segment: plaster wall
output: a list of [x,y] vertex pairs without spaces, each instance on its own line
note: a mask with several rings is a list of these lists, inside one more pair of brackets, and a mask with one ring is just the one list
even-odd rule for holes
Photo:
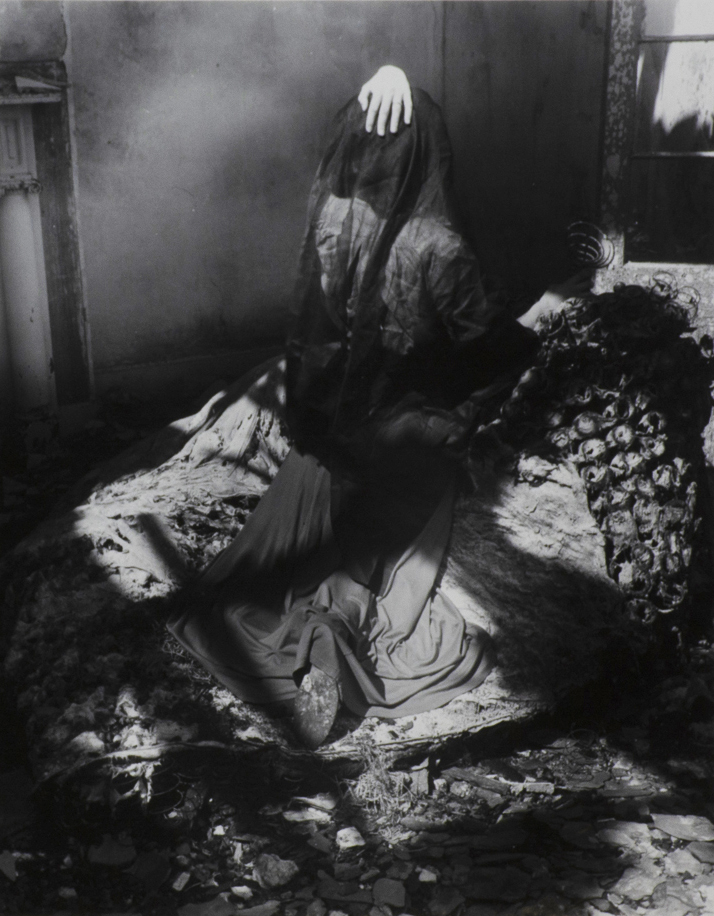
[[429,3],[208,3],[74,2],[65,5],[71,34],[80,217],[95,368],[99,373],[122,364],[153,362],[251,345],[282,334],[304,227],[306,198],[331,118],[377,67],[388,60],[404,66],[416,84],[441,97],[441,5]]
[[365,2],[237,3],[213,2],[73,2],[64,5],[71,35],[80,218],[94,363],[98,380],[128,364],[154,363],[246,347],[281,337],[303,230],[306,199],[331,116],[383,62],[396,63],[443,105],[456,154],[459,196],[486,269],[499,274],[512,289],[539,288],[564,268],[564,227],[570,217],[590,214],[596,205],[606,4],[584,0],[498,3]]
[[383,62],[396,63],[443,105],[455,152],[458,197],[485,270],[499,275],[511,289],[537,291],[565,268],[564,229],[570,219],[596,213],[607,5],[595,0],[514,0],[510,2],[349,2],[251,3],[186,0],[182,1],[0,2],[0,61],[67,60],[72,85],[74,148],[85,287],[96,376],[121,383],[123,367],[174,363],[253,347],[282,336],[304,224],[305,202],[332,115]]

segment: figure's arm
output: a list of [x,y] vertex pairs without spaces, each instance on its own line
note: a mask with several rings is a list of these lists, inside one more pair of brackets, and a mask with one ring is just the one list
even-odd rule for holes
[[405,73],[399,68],[389,64],[380,68],[374,76],[362,86],[358,99],[363,111],[367,111],[366,128],[367,132],[371,132],[376,120],[378,136],[385,136],[386,126],[389,119],[391,133],[397,132],[402,114],[406,125],[411,124],[412,110],[411,88]]
[[593,280],[593,272],[589,269],[583,269],[560,284],[551,285],[532,307],[517,319],[525,327],[534,329],[539,319],[563,310],[568,300],[572,299],[581,298],[590,292]]

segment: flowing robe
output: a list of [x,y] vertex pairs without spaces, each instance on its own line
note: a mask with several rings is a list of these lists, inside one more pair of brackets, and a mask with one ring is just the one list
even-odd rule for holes
[[313,664],[339,679],[343,702],[354,714],[393,717],[420,712],[443,704],[484,680],[495,660],[489,635],[467,623],[438,586],[439,571],[448,543],[459,465],[483,410],[511,387],[536,348],[536,338],[512,317],[500,298],[485,293],[475,255],[457,230],[450,188],[450,148],[439,110],[425,93],[415,90],[413,123],[384,138],[364,132],[364,115],[354,99],[338,115],[313,187],[287,355],[287,417],[294,447],[241,533],[203,576],[216,589],[210,600],[185,606],[170,620],[169,629],[220,682],[249,702],[288,704],[294,697],[301,677]]

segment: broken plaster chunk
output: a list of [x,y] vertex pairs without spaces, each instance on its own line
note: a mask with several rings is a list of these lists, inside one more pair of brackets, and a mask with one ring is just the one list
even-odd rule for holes
[[174,880],[172,884],[172,889],[177,892],[183,891],[189,881],[191,876],[189,872],[184,871],[180,873]]
[[337,832],[335,840],[339,849],[343,850],[367,845],[359,831],[354,827],[349,826],[341,829]]
[[612,892],[635,901],[651,896],[657,886],[664,880],[661,871],[650,864],[648,868],[647,860],[643,860],[639,866],[627,868],[612,889]]
[[231,894],[236,897],[242,900],[250,900],[253,896],[253,890],[249,887],[245,885],[231,887]]
[[653,814],[653,819],[655,826],[670,836],[683,840],[705,842],[714,840],[714,826],[708,818],[692,815],[671,815]]
[[689,851],[685,849],[676,849],[667,856],[665,860],[665,873],[674,876],[685,874],[692,876],[696,876],[702,874],[705,870],[704,865]]
[[419,882],[424,883],[431,883],[435,884],[438,880],[438,874],[434,870],[427,868],[418,868],[418,878]]
[[256,860],[254,871],[254,878],[263,889],[280,887],[288,883],[298,874],[299,868],[293,860],[284,860],[276,855],[269,853],[262,853]]
[[704,842],[696,842],[696,841],[689,844],[687,850],[693,854],[700,862],[708,864],[714,864],[714,843]]
[[288,810],[283,812],[283,818],[289,822],[294,823],[305,823],[309,822],[319,824],[328,824],[332,820],[329,811],[308,807],[295,811]]

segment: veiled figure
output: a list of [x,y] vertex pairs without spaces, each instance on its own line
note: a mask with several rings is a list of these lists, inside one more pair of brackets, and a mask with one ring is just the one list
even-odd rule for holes
[[171,632],[218,680],[240,697],[253,703],[295,704],[299,730],[308,745],[322,742],[334,717],[337,696],[355,714],[398,718],[438,706],[481,683],[494,664],[494,650],[486,632],[466,623],[456,606],[439,590],[439,572],[449,538],[453,503],[470,437],[487,408],[506,393],[537,349],[537,335],[511,315],[501,297],[485,292],[475,255],[459,232],[451,195],[451,150],[440,111],[425,92],[414,90],[414,119],[386,137],[365,132],[365,115],[355,99],[338,113],[310,195],[307,226],[287,350],[287,420],[293,447],[279,472],[241,532],[203,575],[204,599],[186,602],[169,622]]

